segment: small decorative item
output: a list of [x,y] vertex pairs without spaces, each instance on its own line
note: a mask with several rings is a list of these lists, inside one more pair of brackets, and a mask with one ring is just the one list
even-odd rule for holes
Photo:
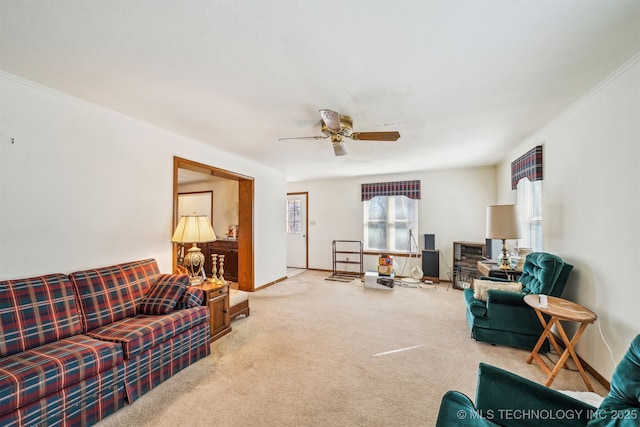
[[233,239],[237,239],[238,235],[238,226],[236,225],[229,225],[228,232],[228,238]]
[[225,255],[219,255],[220,264],[219,265],[219,282],[222,284],[226,283],[224,277],[224,261]]
[[213,254],[211,255],[212,261],[212,276],[210,280],[211,283],[216,283],[217,281],[217,259],[218,255],[217,254]]
[[393,256],[386,254],[379,254],[379,258],[378,273],[379,275],[390,276],[393,270]]
[[516,255],[512,255],[509,259],[511,270],[516,269],[517,265],[518,266],[520,259],[520,257]]

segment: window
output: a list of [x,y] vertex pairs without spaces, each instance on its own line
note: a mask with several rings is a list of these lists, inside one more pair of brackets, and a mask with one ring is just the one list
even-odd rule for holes
[[535,251],[542,251],[542,180],[531,181],[526,178],[522,178],[517,185],[517,202],[519,209],[521,232],[521,237],[518,241],[519,247],[528,247]]
[[297,199],[295,200],[287,200],[287,207],[286,212],[287,216],[286,221],[286,229],[287,233],[301,233],[301,200]]
[[[364,210],[364,251],[391,252],[416,253],[418,248],[416,240],[418,220],[418,199],[410,199],[405,196],[377,196],[363,202]],[[410,248],[410,230],[414,237],[411,242]]]
[[534,147],[530,150],[511,163],[511,188],[517,190],[517,202],[519,209],[522,238],[518,240],[519,247],[528,247],[535,251],[542,251],[542,190],[543,168],[543,145],[539,145]]

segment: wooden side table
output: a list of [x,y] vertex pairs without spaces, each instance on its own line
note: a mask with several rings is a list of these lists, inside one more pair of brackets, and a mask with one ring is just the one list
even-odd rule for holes
[[224,284],[214,284],[206,282],[195,286],[203,290],[205,294],[203,305],[209,306],[210,314],[210,343],[225,335],[231,331],[229,305],[229,286],[228,282]]
[[[587,308],[576,303],[557,297],[547,296],[547,308],[540,307],[539,300],[539,295],[526,295],[523,301],[534,309],[544,329],[542,334],[527,361],[528,365],[534,360],[548,376],[545,386],[550,386],[562,367],[567,367],[566,362],[570,355],[573,359],[581,376],[589,391],[594,391],[574,349],[575,345],[579,340],[587,326],[597,320],[597,315]],[[540,356],[538,352],[546,337],[560,356],[554,368],[550,369]],[[569,339],[560,321],[568,321],[581,323],[573,338]],[[561,353],[560,348],[550,330],[554,324],[565,346],[565,350]],[[550,316],[550,320],[546,322],[543,314]]]

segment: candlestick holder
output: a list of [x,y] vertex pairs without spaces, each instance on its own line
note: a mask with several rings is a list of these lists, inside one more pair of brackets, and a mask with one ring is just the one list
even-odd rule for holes
[[224,278],[224,261],[225,255],[219,255],[219,279],[221,283],[226,283],[225,279]]
[[218,254],[213,254],[211,255],[212,261],[212,276],[210,280],[210,282],[215,284],[218,280],[217,275],[217,262]]

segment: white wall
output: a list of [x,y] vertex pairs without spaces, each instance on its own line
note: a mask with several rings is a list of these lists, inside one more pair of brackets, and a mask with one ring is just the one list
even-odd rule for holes
[[[286,180],[282,179],[283,175],[275,169],[264,170],[260,180],[255,180],[254,191],[255,208],[254,215],[254,237],[255,257],[266,270],[278,273],[271,276],[271,280],[256,280],[256,288],[269,283],[286,277],[287,248],[286,235]],[[242,234],[242,228],[237,232]],[[259,205],[261,209],[257,209]]]
[[[163,273],[171,270],[171,247],[173,188],[173,157],[177,156],[254,177],[256,190],[254,213],[255,287],[286,276],[286,240],[283,232],[286,183],[284,174],[276,170],[177,135],[2,72],[0,76],[0,202],[0,278],[5,279],[90,268],[149,257],[156,258]],[[269,198],[259,193],[258,189],[268,189]]]
[[[510,163],[535,145],[544,144],[543,215],[543,250],[557,254],[575,266],[563,296],[584,305],[597,313],[604,337],[611,347],[616,364],[622,358],[632,340],[640,331],[640,280],[634,267],[640,259],[640,64],[637,56],[546,127],[520,144],[498,167],[498,195],[501,202],[515,202],[515,192],[509,188]],[[597,325],[588,327],[578,346],[578,354],[603,375],[610,377],[614,368],[609,352],[600,335]]]
[[[389,175],[384,175],[335,180],[325,180],[289,183],[287,187],[288,192],[309,192],[309,268],[332,270],[332,240],[363,240],[363,207],[361,199],[361,184],[365,183],[421,179],[422,197],[419,206],[419,235],[416,240],[422,250],[424,244],[422,235],[426,233],[435,234],[436,247],[440,250],[440,278],[447,279],[447,270],[451,267],[453,255],[453,242],[460,240],[484,242],[486,206],[495,203],[496,171],[495,167],[441,170]],[[377,256],[366,256],[365,261],[365,270],[375,270],[377,265]],[[395,257],[400,271],[405,264],[406,258]],[[411,268],[407,265],[403,275],[408,275]],[[412,266],[420,265],[421,261],[414,260]],[[338,269],[345,269],[343,264]]]
[[188,192],[209,191],[213,191],[213,206],[212,225],[215,233],[218,239],[224,238],[228,231],[229,225],[238,224],[239,204],[239,184],[236,180],[216,178],[208,181],[185,184],[181,184],[177,187],[179,192]]

